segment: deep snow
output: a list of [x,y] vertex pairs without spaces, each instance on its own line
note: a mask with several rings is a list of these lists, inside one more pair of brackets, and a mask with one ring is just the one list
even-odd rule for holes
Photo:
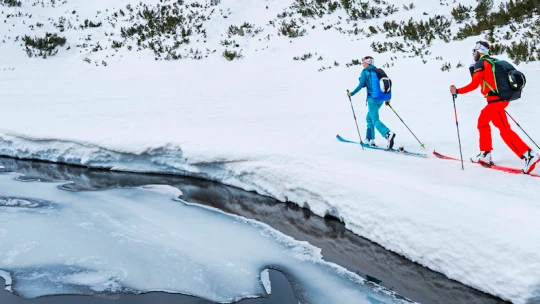
[[[277,29],[268,26],[262,35],[273,34],[272,40],[245,42],[243,60],[228,62],[218,53],[202,61],[186,60],[154,63],[151,52],[119,52],[123,57],[105,67],[86,64],[82,59],[88,56],[100,62],[105,53],[79,53],[73,48],[48,59],[28,59],[19,44],[0,44],[0,66],[16,69],[0,72],[1,115],[0,126],[0,154],[133,171],[180,173],[203,177],[309,207],[317,215],[331,214],[343,219],[348,229],[412,260],[470,286],[516,303],[531,301],[540,288],[540,197],[537,179],[493,171],[468,163],[463,172],[459,163],[432,158],[420,159],[370,150],[363,151],[357,146],[338,142],[334,137],[338,133],[351,141],[358,138],[345,90],[356,87],[361,67],[344,68],[344,63],[370,54],[375,56],[377,65],[394,62],[394,66],[385,69],[394,81],[393,107],[427,147],[426,154],[433,150],[456,157],[459,153],[452,101],[448,88],[449,84],[464,85],[469,81],[470,50],[480,36],[448,44],[436,39],[431,47],[432,57],[443,56],[443,61],[431,59],[424,65],[419,58],[410,59],[392,53],[374,54],[369,44],[385,38],[381,35],[361,39],[318,28],[304,37],[293,39],[275,36]],[[219,7],[230,7],[232,13],[227,19],[215,18],[208,24],[210,41],[218,41],[229,25],[248,21],[263,26],[291,1],[244,2],[223,0]],[[539,63],[519,64],[529,82],[523,98],[512,103],[508,110],[533,137],[538,133],[537,106]],[[477,92],[457,97],[457,107],[464,157],[478,153],[476,118],[485,103]],[[382,107],[381,118],[397,135],[396,142],[410,150],[421,150],[415,139],[388,108]],[[411,11],[401,11],[383,20],[422,18],[424,12],[449,15],[450,9],[436,2],[424,1]],[[504,144],[494,129],[494,160],[499,164],[520,168],[523,164]],[[48,9],[58,15],[74,7],[90,16],[94,10],[107,7],[106,2],[95,1],[91,4],[73,0],[60,10]],[[363,133],[366,110],[363,91],[353,98],[356,114]],[[460,60],[466,67],[445,73],[439,69],[446,59],[454,65]],[[319,53],[308,61],[292,61],[293,57],[308,53]],[[341,65],[322,72],[316,71],[322,66],[332,65],[335,59]],[[79,37],[81,32],[65,31],[66,37]],[[25,28],[17,24],[13,31],[26,32]],[[23,8],[44,14],[39,8]],[[383,139],[377,134],[377,142],[383,145]],[[89,30],[101,34],[103,28]],[[382,20],[371,20],[366,25]],[[400,60],[389,60],[396,55]]]

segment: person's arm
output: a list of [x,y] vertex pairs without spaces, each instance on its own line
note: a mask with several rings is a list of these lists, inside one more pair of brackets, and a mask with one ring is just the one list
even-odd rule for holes
[[470,92],[476,89],[481,85],[482,79],[482,73],[480,72],[478,72],[474,74],[473,75],[471,82],[467,85],[461,88],[458,88],[456,92],[458,94],[465,94]]
[[366,86],[366,78],[365,74],[367,73],[362,72],[360,79],[359,85],[358,85],[356,89],[351,92],[350,95],[353,96],[357,93],[364,87]]
[[476,89],[481,85],[483,77],[485,60],[481,60],[474,65],[474,68],[471,82],[467,85],[461,88],[458,88],[456,92],[458,94],[465,94],[470,92]]

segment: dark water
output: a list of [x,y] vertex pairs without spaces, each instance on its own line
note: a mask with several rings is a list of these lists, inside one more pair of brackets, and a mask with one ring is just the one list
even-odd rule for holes
[[[308,210],[289,203],[282,203],[277,200],[216,183],[187,177],[114,172],[40,162],[22,161],[6,158],[0,158],[0,163],[6,170],[25,174],[21,179],[39,180],[43,181],[64,180],[74,182],[63,187],[72,190],[94,190],[115,187],[133,187],[150,184],[164,184],[179,188],[183,193],[183,199],[189,202],[212,206],[229,213],[260,221],[300,241],[306,241],[315,246],[321,248],[324,258],[342,266],[407,298],[420,303],[447,304],[461,303],[482,304],[509,303],[478,291],[410,261],[366,239],[360,237],[347,230],[341,222],[331,219],[324,219],[313,214]],[[30,300],[23,300],[7,292],[0,292],[0,304],[9,303],[171,303],[212,303],[207,301],[188,296],[159,293],[153,293],[142,295],[118,295],[112,298],[80,296],[59,296]],[[276,271],[271,271],[272,295],[267,299],[249,299],[238,303],[296,303],[292,289],[285,276]]]

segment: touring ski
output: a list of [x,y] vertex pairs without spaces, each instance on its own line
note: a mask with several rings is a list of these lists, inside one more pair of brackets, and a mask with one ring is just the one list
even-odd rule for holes
[[[379,150],[401,154],[405,155],[418,157],[427,158],[427,154],[412,152],[402,149],[391,149],[391,150],[386,148],[367,145],[363,143],[361,143],[361,145],[365,148],[370,149]],[[359,144],[358,142],[347,140],[342,137],[339,134],[335,137],[341,142],[356,144]]]
[[[514,168],[495,165],[491,165],[488,163],[481,161],[476,164],[478,164],[486,168],[488,168],[496,170],[514,174],[526,174],[520,169]],[[437,157],[441,159],[453,160],[458,161],[462,161],[459,159],[443,155],[435,151],[432,153]],[[534,177],[540,177],[540,175],[534,174],[530,173],[532,174],[527,174]],[[473,162],[471,161],[471,163],[475,163]]]

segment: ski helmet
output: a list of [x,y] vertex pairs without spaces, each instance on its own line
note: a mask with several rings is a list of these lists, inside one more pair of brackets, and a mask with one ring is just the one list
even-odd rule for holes
[[525,87],[526,83],[526,79],[524,74],[517,70],[513,70],[508,73],[509,84],[510,83],[512,90],[519,91],[523,89]]

